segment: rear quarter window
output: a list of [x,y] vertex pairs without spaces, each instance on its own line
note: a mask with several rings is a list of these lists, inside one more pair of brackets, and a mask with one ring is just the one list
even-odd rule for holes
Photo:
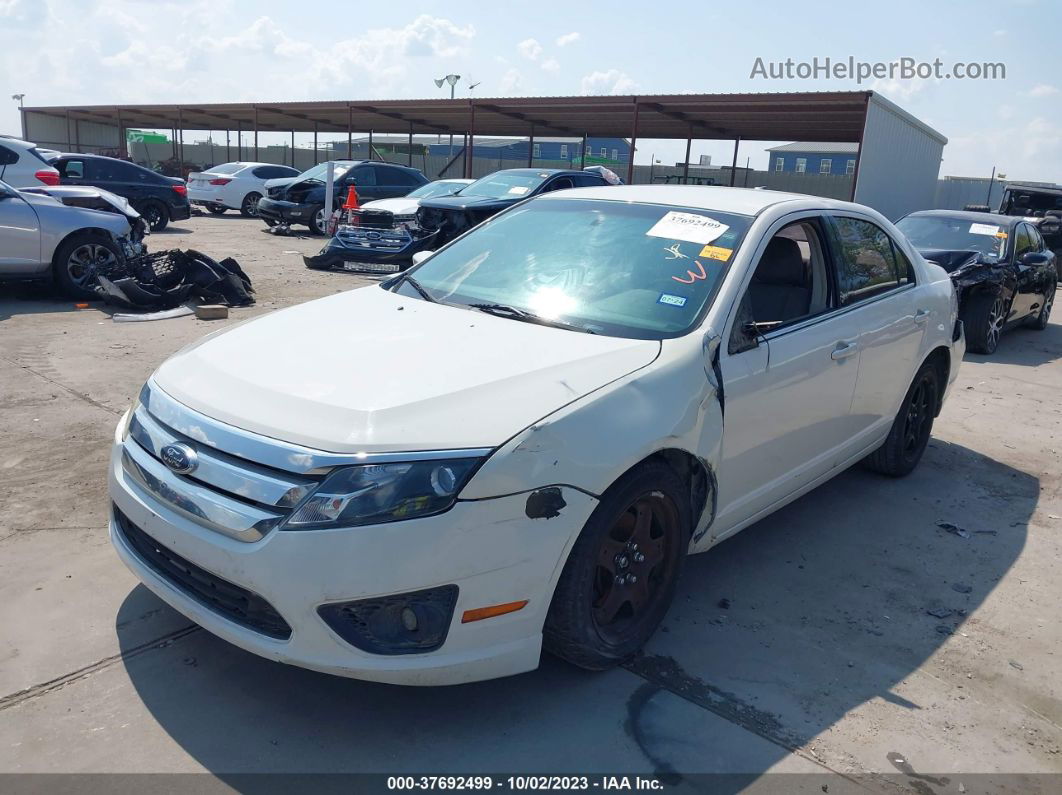
[[13,151],[6,146],[0,145],[0,166],[4,166],[13,164],[17,162],[19,158],[16,152]]

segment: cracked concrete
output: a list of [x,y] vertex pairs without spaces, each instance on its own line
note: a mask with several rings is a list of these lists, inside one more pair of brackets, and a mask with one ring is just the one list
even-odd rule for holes
[[[922,465],[910,478],[892,481],[854,469],[716,548],[690,560],[674,605],[643,656],[622,669],[591,675],[546,657],[539,671],[505,680],[447,689],[404,689],[324,676],[255,658],[194,627],[142,588],[117,560],[106,538],[105,466],[116,419],[160,360],[203,334],[246,317],[371,282],[355,276],[306,271],[298,254],[316,252],[321,240],[266,236],[260,223],[226,214],[178,224],[192,233],[153,235],[150,247],[192,246],[214,256],[235,255],[255,280],[260,304],[216,323],[185,319],[118,325],[96,307],[83,311],[36,288],[0,285],[0,623],[0,772],[212,772],[222,783],[248,772],[644,772],[679,781],[698,771],[731,774],[722,790],[755,789],[785,771],[842,792],[846,783],[873,790],[950,791],[973,774],[1062,774],[1059,606],[1062,583],[1053,573],[1062,552],[1062,407],[1062,326],[1006,334],[995,357],[969,356]],[[1056,779],[1040,777],[1009,784],[1014,791],[1046,791]],[[966,539],[937,526],[941,521],[965,528]]]

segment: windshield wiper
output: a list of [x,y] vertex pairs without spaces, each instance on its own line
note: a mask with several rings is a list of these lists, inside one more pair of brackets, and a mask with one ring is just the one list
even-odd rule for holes
[[397,288],[403,281],[409,284],[425,301],[432,302],[437,302],[437,299],[433,298],[412,276],[407,273],[400,275],[393,287]]
[[489,314],[521,321],[559,328],[569,329],[592,334],[596,333],[591,328],[561,322],[542,317],[523,309],[508,305],[493,303],[474,303],[467,306]]

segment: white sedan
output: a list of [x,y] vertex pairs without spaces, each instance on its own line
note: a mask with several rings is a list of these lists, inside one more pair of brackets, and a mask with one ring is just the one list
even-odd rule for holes
[[395,198],[374,200],[360,206],[364,209],[382,210],[393,213],[396,221],[412,221],[415,217],[421,199],[453,195],[476,180],[460,178],[436,180],[423,185],[402,197]]
[[222,214],[228,209],[237,209],[245,216],[252,217],[257,216],[257,204],[259,199],[268,194],[266,181],[297,177],[300,172],[296,169],[287,166],[252,162],[234,162],[214,166],[203,172],[190,172],[187,183],[188,197],[192,204],[203,206],[213,214]]
[[275,660],[362,679],[418,685],[452,684],[520,673],[537,667],[543,647],[581,667],[602,670],[628,659],[647,641],[667,611],[687,554],[703,552],[860,461],[886,476],[905,476],[917,466],[966,348],[953,285],[945,270],[926,262],[887,219],[865,206],[802,195],[718,187],[623,186],[566,190],[533,198],[490,219],[391,280],[272,313],[201,340],[162,364],[118,426],[110,465],[111,537],[118,554],[147,587],[194,621],[242,648]]

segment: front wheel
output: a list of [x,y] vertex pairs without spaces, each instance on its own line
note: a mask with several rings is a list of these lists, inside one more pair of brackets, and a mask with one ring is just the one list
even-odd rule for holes
[[327,226],[328,215],[322,205],[312,207],[309,214],[308,225],[312,234],[317,235],[325,235]]
[[671,602],[685,559],[691,531],[689,491],[674,471],[664,463],[650,463],[633,470],[610,487],[584,527],[567,560],[550,605],[544,629],[545,649],[582,668],[601,671],[619,664],[632,657],[650,637],[663,618]]
[[258,214],[257,209],[259,200],[263,197],[258,192],[253,192],[246,195],[241,204],[240,211],[243,216],[248,217],[254,217]]
[[930,437],[942,387],[937,368],[930,362],[925,362],[917,373],[906,395],[884,444],[864,460],[870,469],[892,477],[902,477],[912,472],[921,459]]
[[101,273],[108,274],[117,266],[122,256],[119,248],[114,242],[92,234],[79,234],[72,237],[62,244],[57,251],[53,263],[55,281],[65,295],[73,299],[91,299],[99,297],[94,288],[98,282],[98,277]]
[[216,215],[224,214],[227,208],[223,205],[219,204],[207,204],[207,208],[210,213]]
[[963,319],[966,330],[968,346],[972,352],[990,355],[996,351],[1001,333],[1007,317],[1007,303],[1001,293],[981,292],[971,297],[963,314]]
[[159,202],[151,201],[144,205],[139,211],[152,232],[159,232],[165,229],[169,221],[169,215],[167,209]]

